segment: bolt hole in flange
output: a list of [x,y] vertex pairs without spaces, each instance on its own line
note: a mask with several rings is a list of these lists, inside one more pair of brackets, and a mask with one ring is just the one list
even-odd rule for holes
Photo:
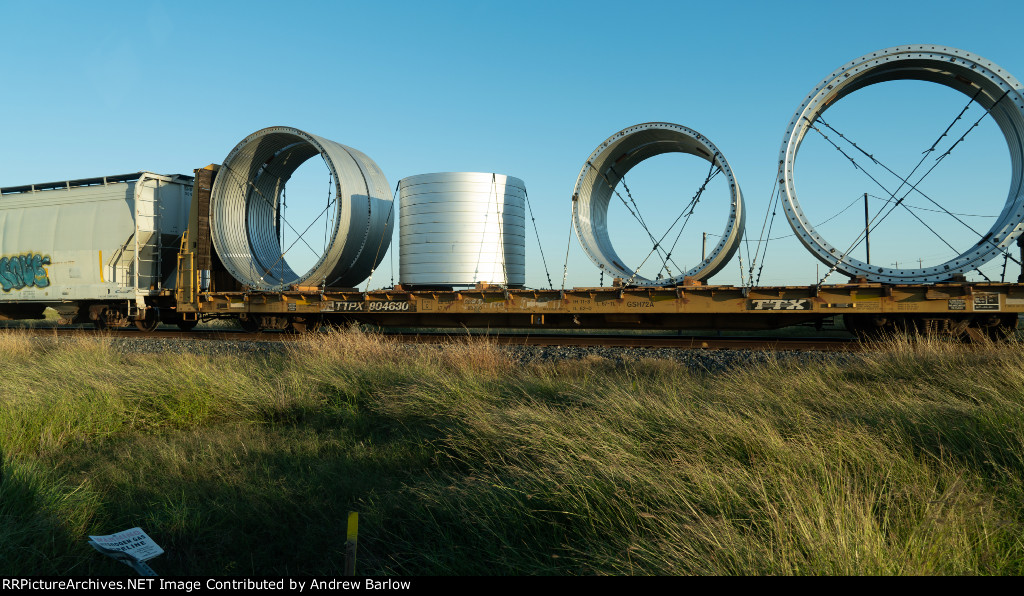
[[[788,125],[779,158],[781,199],[788,221],[802,244],[830,268],[848,275],[886,283],[920,283],[946,281],[957,275],[983,275],[978,270],[992,259],[1015,260],[1013,244],[1024,228],[1024,107],[1021,83],[990,61],[962,50],[942,46],[916,45],[884,49],[845,64],[820,83],[804,101]],[[875,95],[900,84],[915,94],[929,93],[904,113],[926,112],[941,102],[950,113],[931,125],[931,131],[915,142],[913,156],[901,163],[888,144],[871,141],[866,126],[840,122],[844,106],[877,103],[871,120],[892,120],[888,138],[899,140],[900,107]],[[867,264],[863,202],[850,208],[844,227],[855,232],[846,237],[827,226],[828,234],[820,234],[814,227],[859,198],[868,193],[871,252],[886,242],[902,253],[883,256],[874,253]],[[819,147],[813,153],[830,152],[840,165],[824,172],[816,156],[800,162],[800,175],[810,181],[799,186],[805,197],[806,209],[797,198],[797,155],[803,145]],[[979,201],[979,191],[992,192],[992,178],[1002,181],[1009,177],[1005,203],[997,196]],[[1000,135],[1004,138],[1008,159],[978,150]],[[943,178],[942,170],[961,159],[966,166],[961,179]],[[844,184],[831,172],[855,172],[860,181]],[[936,102],[932,83],[946,87]],[[1011,170],[1007,177],[992,172]],[[958,121],[956,115],[971,104]],[[823,190],[831,181],[833,190]]]
[[[573,223],[577,237],[589,258],[610,277],[620,277],[630,285],[647,286],[667,286],[681,284],[685,278],[707,279],[722,269],[736,253],[743,233],[745,213],[741,191],[731,168],[718,148],[700,133],[679,124],[656,122],[632,126],[615,133],[597,147],[582,166],[573,192]],[[644,198],[629,190],[627,173],[645,160],[672,153],[698,157],[705,175],[691,181],[675,180],[670,190],[675,196],[670,208],[663,204],[654,209],[648,203],[646,212]],[[708,231],[684,226],[694,207],[709,208],[724,212],[725,227],[715,229],[701,259],[700,251],[693,255],[693,239]],[[618,223],[610,221],[610,207],[613,203],[622,207],[618,217],[635,219],[639,226],[624,242],[625,249],[621,255],[613,246],[609,229]],[[715,184],[728,187],[728,204],[723,207],[719,194],[703,194]],[[677,239],[688,236],[690,249],[681,252]],[[640,270],[653,273],[651,278],[641,276]]]

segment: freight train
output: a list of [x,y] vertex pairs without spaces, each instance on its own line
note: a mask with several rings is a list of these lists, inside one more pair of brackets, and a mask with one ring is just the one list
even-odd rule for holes
[[[594,263],[616,280],[611,287],[525,289],[525,230],[529,205],[523,180],[499,174],[458,172],[415,176],[401,180],[398,208],[382,170],[368,156],[351,147],[288,126],[269,127],[247,136],[221,163],[195,170],[192,175],[161,175],[150,172],[0,188],[0,319],[38,319],[51,307],[63,322],[152,330],[161,322],[190,329],[203,319],[233,318],[245,329],[314,330],[325,324],[367,323],[379,326],[560,329],[769,329],[798,324],[820,324],[839,315],[853,333],[910,330],[972,336],[1002,336],[1014,329],[1024,308],[1024,283],[968,283],[964,275],[995,256],[1024,251],[1024,86],[995,65],[969,53],[940,46],[903,46],[875,52],[846,65],[814,88],[790,124],[780,157],[779,183],[788,222],[805,246],[822,262],[849,277],[850,283],[802,286],[711,286],[705,282],[734,256],[743,233],[745,212],[738,182],[723,154],[700,132],[672,123],[644,123],[609,136],[584,162],[573,193],[573,219],[578,238]],[[859,262],[828,244],[802,214],[792,182],[796,150],[809,127],[833,102],[863,86],[899,78],[931,80],[963,91],[987,109],[1006,136],[1015,170],[1007,203],[989,233],[964,253],[938,266],[915,269],[880,268]],[[667,152],[687,153],[707,161],[729,179],[730,207],[721,242],[694,268],[667,279],[647,280],[623,265],[611,244],[606,225],[609,198],[626,172],[646,159]],[[320,257],[305,273],[293,271],[284,256],[282,212],[285,186],[299,166],[315,156],[322,157],[331,173],[331,232]],[[385,290],[361,291],[354,287],[372,275],[387,253],[396,221],[400,221],[400,282]]]
[[388,327],[578,329],[769,329],[800,324],[819,324],[839,314],[851,330],[859,332],[908,329],[956,334],[1000,336],[1016,328],[1018,314],[1024,311],[1024,285],[1017,283],[966,283],[886,284],[863,280],[833,285],[741,287],[705,284],[692,278],[669,287],[613,285],[609,287],[533,290],[482,281],[464,289],[442,284],[402,285],[379,291],[360,291],[352,287],[295,283],[266,289],[249,286],[229,272],[211,238],[210,199],[215,180],[224,168],[214,165],[195,171],[193,176],[141,173],[0,189],[0,319],[41,319],[47,306],[58,312],[63,323],[92,323],[96,328],[134,326],[149,332],[161,322],[189,330],[202,319],[233,318],[245,329],[311,330],[326,324],[364,323]]

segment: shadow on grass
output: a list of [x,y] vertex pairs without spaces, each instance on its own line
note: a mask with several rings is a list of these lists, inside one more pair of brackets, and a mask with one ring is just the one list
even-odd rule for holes
[[374,574],[384,553],[376,552],[375,538],[389,514],[386,506],[368,511],[368,502],[380,503],[378,496],[396,491],[431,466],[431,452],[418,442],[388,429],[394,422],[361,415],[358,421],[327,414],[316,416],[305,411],[299,423],[232,424],[167,431],[151,435],[126,437],[83,448],[63,458],[59,465],[105,488],[101,515],[113,531],[140,525],[166,552],[150,564],[162,575],[342,575],[348,511],[359,511],[361,531],[357,573]]
[[109,560],[105,561],[86,544],[84,535],[80,535],[95,510],[90,491],[70,487],[52,472],[32,463],[6,458],[0,448],[0,576],[52,576],[121,573],[120,564]]

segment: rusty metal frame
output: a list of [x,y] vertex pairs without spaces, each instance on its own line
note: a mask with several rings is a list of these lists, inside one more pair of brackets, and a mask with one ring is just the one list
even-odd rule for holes
[[1024,286],[1015,283],[886,285],[869,283],[822,286],[772,286],[752,288],[732,286],[715,286],[608,288],[576,288],[569,290],[515,290],[411,291],[397,290],[366,292],[351,291],[323,292],[310,291],[202,293],[196,305],[178,305],[182,313],[191,310],[207,315],[259,314],[268,316],[321,315],[327,320],[359,322],[391,327],[492,327],[594,329],[771,329],[843,315],[883,318],[948,318],[962,320],[992,317],[1015,317],[1024,311]]

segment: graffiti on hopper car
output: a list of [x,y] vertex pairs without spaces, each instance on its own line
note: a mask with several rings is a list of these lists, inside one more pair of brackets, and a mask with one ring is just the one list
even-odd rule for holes
[[49,286],[50,282],[47,271],[44,266],[51,263],[50,257],[35,253],[29,253],[23,255],[7,256],[0,258],[0,286],[4,292],[9,292],[13,289],[21,289],[34,286],[41,288]]

